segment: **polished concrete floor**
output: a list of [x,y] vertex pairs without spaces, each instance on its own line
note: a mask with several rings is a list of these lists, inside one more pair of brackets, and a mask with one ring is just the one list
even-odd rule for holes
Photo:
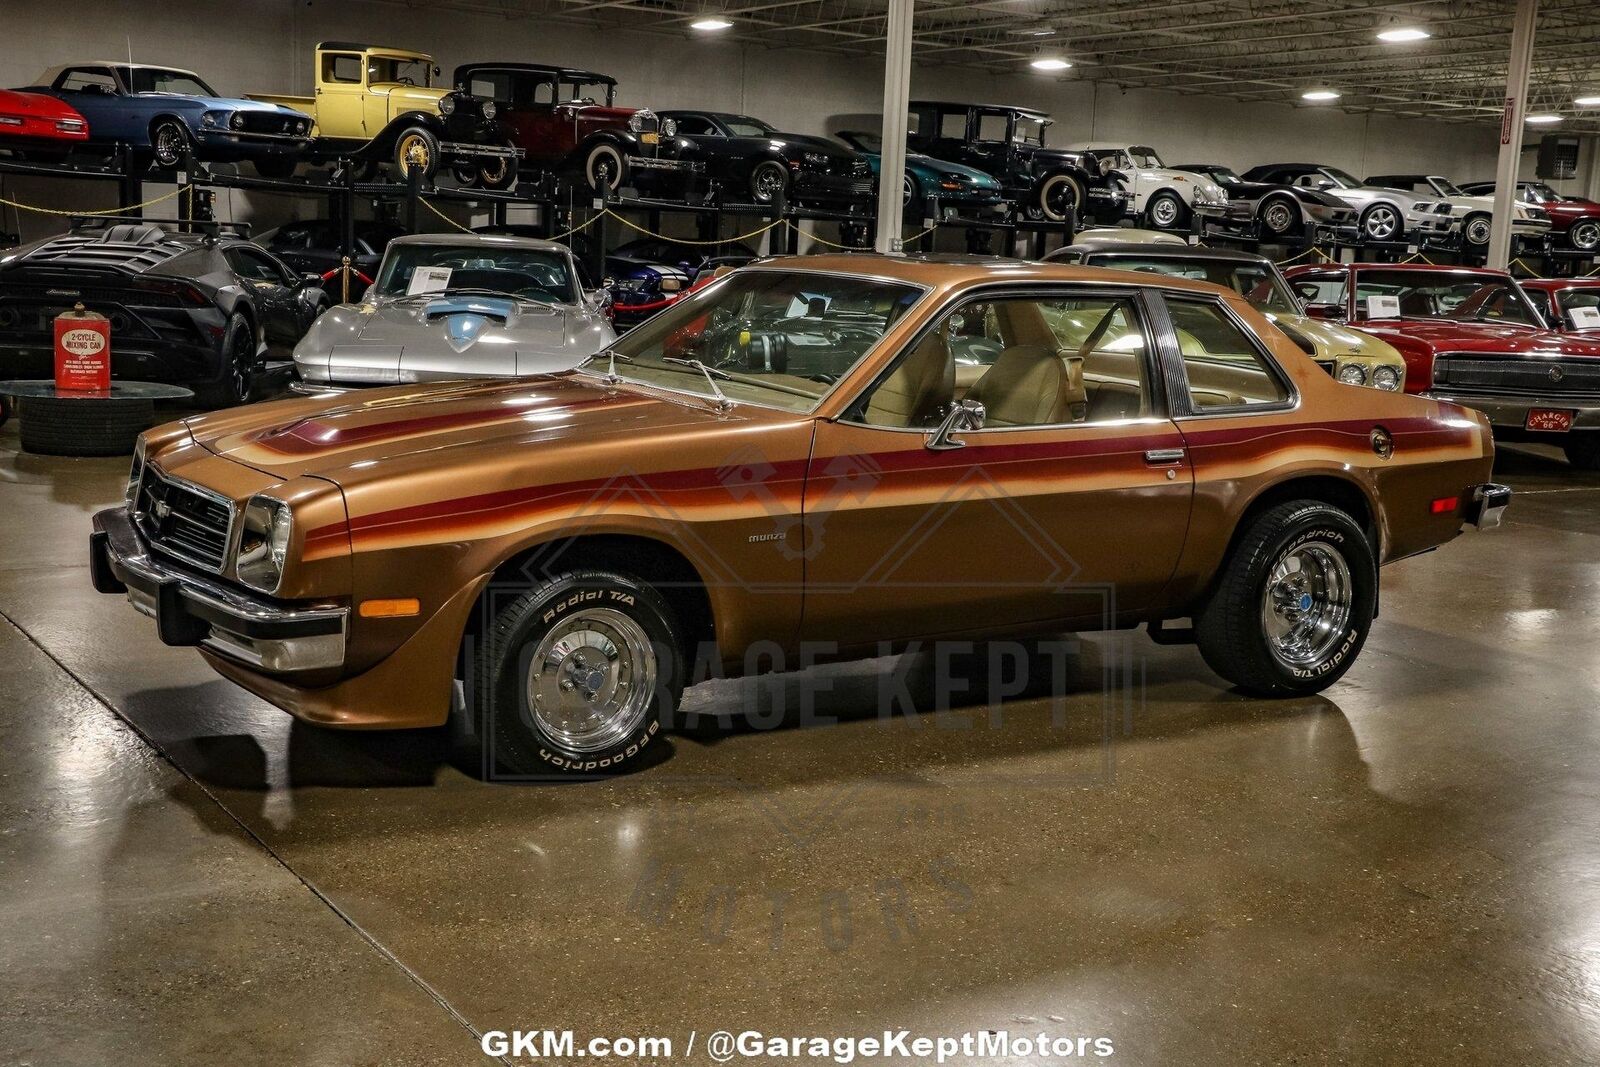
[[[1600,1051],[1600,476],[1575,474],[1552,452],[1504,451],[1500,475],[1520,490],[1505,527],[1387,570],[1383,614],[1356,669],[1321,698],[1267,703],[1230,694],[1190,648],[1158,648],[1142,638],[1086,637],[1064,702],[1014,699],[997,727],[983,709],[891,718],[851,716],[889,662],[832,667],[818,703],[839,724],[771,730],[712,724],[669,740],[666,759],[622,781],[562,786],[483,784],[454,767],[438,734],[347,735],[305,728],[211,674],[192,652],[161,647],[146,619],[90,589],[84,555],[88,514],[118,498],[125,462],[21,456],[11,427],[0,438],[0,1063],[461,1064],[481,1062],[477,1033],[515,1028],[674,1038],[723,1029],[818,1035],[999,1030],[1110,1037],[1118,1064],[1595,1064]],[[691,694],[699,711],[776,706],[817,681],[796,675],[755,684],[716,682]]]

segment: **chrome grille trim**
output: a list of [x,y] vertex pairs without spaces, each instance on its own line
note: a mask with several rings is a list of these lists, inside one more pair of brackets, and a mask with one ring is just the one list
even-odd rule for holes
[[234,547],[239,515],[233,501],[215,492],[163,472],[147,461],[141,476],[130,515],[135,525],[153,550],[215,574],[223,573]]
[[1585,399],[1600,397],[1600,359],[1486,357],[1473,353],[1445,353],[1436,358],[1433,369],[1433,386],[1453,393],[1476,393],[1486,395],[1512,395]]

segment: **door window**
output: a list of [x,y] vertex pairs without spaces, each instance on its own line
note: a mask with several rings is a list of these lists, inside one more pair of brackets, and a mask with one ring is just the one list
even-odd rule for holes
[[264,253],[254,249],[239,246],[227,250],[225,255],[230,265],[240,277],[248,280],[283,285],[287,279],[274,261]]
[[114,95],[118,92],[116,81],[108,70],[96,68],[75,68],[65,71],[57,80],[56,88],[66,91],[83,92],[104,95]]
[[717,132],[709,120],[699,116],[687,115],[677,119],[676,125],[679,133],[683,135],[696,136],[711,136],[716,134]]
[[869,391],[860,410],[864,423],[891,428],[930,428],[937,425],[958,399],[972,400],[984,405],[986,428],[1079,425],[1142,417],[1151,411],[1146,374],[1146,339],[1132,301],[1127,298],[1052,294],[1047,296],[968,301],[949,313],[919,339]]
[[962,141],[966,140],[967,126],[967,116],[965,112],[945,112],[940,117],[940,124],[939,133],[942,138],[953,140]]
[[1187,373],[1191,402],[1196,412],[1222,411],[1285,403],[1290,394],[1279,370],[1254,339],[1217,301],[1168,296],[1167,303]]
[[1010,118],[1009,114],[993,113],[980,113],[977,140],[989,142],[1005,142],[1009,139]]

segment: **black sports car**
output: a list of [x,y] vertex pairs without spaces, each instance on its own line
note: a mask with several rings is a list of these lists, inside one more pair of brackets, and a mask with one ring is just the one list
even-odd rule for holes
[[[291,222],[259,236],[256,241],[286,263],[296,272],[319,274],[326,292],[336,301],[342,296],[343,288],[339,273],[342,263],[342,236],[339,225],[331,220],[318,219]],[[389,241],[408,232],[395,222],[359,221],[354,224],[354,236],[350,300],[359,300],[375,275]]]
[[690,144],[685,150],[705,165],[708,178],[720,184],[727,198],[738,200],[748,197],[758,204],[768,204],[781,196],[791,203],[852,208],[867,206],[875,193],[871,164],[867,158],[825,138],[780,132],[759,119],[727,113],[700,111],[665,111],[660,118],[675,122],[678,135]]
[[1321,190],[1275,182],[1247,181],[1225,165],[1206,163],[1176,164],[1173,169],[1200,173],[1217,183],[1229,196],[1228,210],[1224,218],[1213,223],[1221,228],[1271,239],[1328,236],[1343,240],[1355,240],[1359,235],[1356,225],[1356,211],[1344,202]]
[[264,248],[212,223],[209,233],[180,233],[149,221],[94,220],[65,234],[26,245],[0,259],[0,377],[13,380],[53,377],[54,317],[80,303],[110,319],[112,377],[180,384],[194,389],[203,404],[220,405],[251,400],[269,352],[286,358],[329,301],[316,275],[298,275]]

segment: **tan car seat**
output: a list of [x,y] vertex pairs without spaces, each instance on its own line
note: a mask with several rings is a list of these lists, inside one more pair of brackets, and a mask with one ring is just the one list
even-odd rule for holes
[[873,392],[866,410],[866,421],[873,425],[895,427],[931,426],[935,423],[941,409],[953,402],[955,387],[955,368],[945,336],[941,330],[935,329],[907,356]]
[[985,426],[1059,425],[1082,419],[1087,399],[1082,371],[1082,359],[1076,356],[1064,357],[1055,349],[1044,345],[1020,345],[1005,349],[988,371],[967,393],[967,398],[982,403],[985,408]]

